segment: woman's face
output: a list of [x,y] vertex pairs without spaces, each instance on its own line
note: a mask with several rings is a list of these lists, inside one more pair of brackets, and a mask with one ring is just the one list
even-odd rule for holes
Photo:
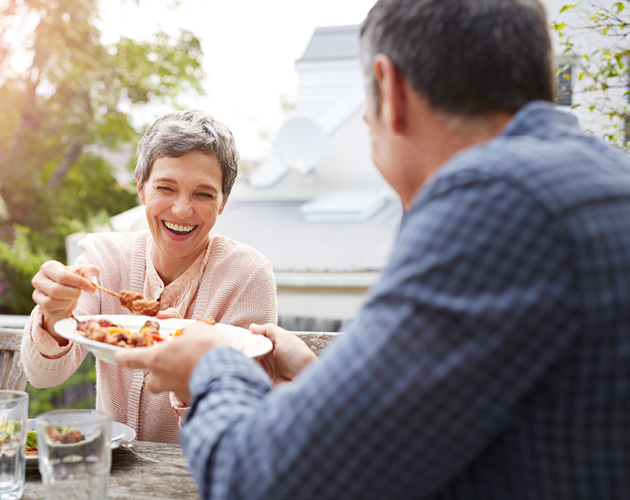
[[143,187],[138,189],[139,198],[146,207],[146,215],[160,259],[173,260],[194,260],[206,246],[209,240],[209,233],[223,209],[225,201],[222,192],[222,169],[217,159],[197,151],[191,151],[177,158],[167,157],[159,158],[154,162],[150,176]]

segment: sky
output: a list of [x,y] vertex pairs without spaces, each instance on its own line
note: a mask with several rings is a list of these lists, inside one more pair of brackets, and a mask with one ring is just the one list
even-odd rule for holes
[[[273,143],[261,137],[261,133],[273,136],[286,117],[281,106],[282,99],[294,103],[297,86],[297,74],[294,68],[295,61],[301,57],[316,27],[360,24],[376,0],[181,0],[178,7],[173,7],[174,0],[140,0],[138,5],[135,0],[100,0],[100,28],[103,34],[103,43],[114,43],[123,35],[136,40],[148,39],[159,30],[175,36],[182,29],[190,30],[201,39],[204,56],[203,64],[207,77],[203,84],[208,95],[201,98],[186,98],[182,101],[186,107],[203,109],[232,129],[242,158],[246,160],[260,160],[271,153]],[[134,115],[138,125],[148,124],[171,108],[155,106]]]

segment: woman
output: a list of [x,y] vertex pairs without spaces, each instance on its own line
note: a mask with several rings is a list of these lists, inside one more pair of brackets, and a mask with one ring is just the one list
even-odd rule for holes
[[[96,291],[91,283],[99,283],[112,291],[133,290],[161,302],[160,317],[180,316],[185,318],[214,317],[217,321],[247,328],[252,323],[276,322],[275,286],[272,269],[267,259],[248,246],[218,235],[210,236],[210,231],[224,208],[237,174],[238,157],[232,133],[201,110],[167,114],[152,125],[139,143],[137,164],[135,172],[140,200],[145,206],[150,232],[91,234],[79,244],[83,253],[71,268],[52,261],[45,263],[33,279],[35,308],[25,329],[22,348],[23,361],[30,383],[39,388],[54,386],[66,380],[80,365],[87,353],[84,348],[57,335],[53,328],[56,321],[71,315],[130,314],[115,297]],[[157,442],[178,442],[178,400],[170,401],[168,393],[155,395],[145,389],[146,374],[97,361],[97,408],[111,412],[114,420],[128,425],[136,431],[138,439]]]

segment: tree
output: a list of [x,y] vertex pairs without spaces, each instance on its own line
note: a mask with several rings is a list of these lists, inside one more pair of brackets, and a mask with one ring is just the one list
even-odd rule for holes
[[552,22],[552,27],[559,36],[562,54],[568,62],[560,71],[572,65],[577,84],[573,92],[581,94],[582,102],[572,107],[586,107],[592,113],[600,115],[603,119],[600,123],[605,141],[623,149],[627,149],[629,137],[629,114],[628,97],[630,93],[630,46],[627,39],[630,34],[630,0],[617,1],[606,6],[594,0],[565,5],[560,11],[561,20]]
[[[123,38],[117,43],[108,45],[101,43],[101,34],[95,25],[97,13],[96,0],[6,0],[0,3],[0,242],[0,281],[5,292],[0,295],[0,311],[26,315],[32,306],[31,300],[8,300],[8,295],[23,294],[22,288],[29,289],[33,269],[44,258],[65,259],[64,244],[66,235],[89,227],[97,217],[106,218],[137,205],[137,198],[132,187],[118,185],[112,167],[96,152],[104,148],[115,149],[126,143],[134,143],[139,135],[132,125],[130,110],[155,101],[169,102],[177,108],[177,97],[184,91],[203,93],[200,42],[191,32],[183,31],[175,38],[159,32],[149,41],[139,41]],[[16,261],[16,253],[7,250],[17,244],[28,254],[28,266]],[[27,280],[28,286],[18,285],[17,280]]]

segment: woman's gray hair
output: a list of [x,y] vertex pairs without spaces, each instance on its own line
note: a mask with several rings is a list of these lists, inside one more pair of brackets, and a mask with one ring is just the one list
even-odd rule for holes
[[190,151],[196,150],[216,158],[221,166],[222,172],[222,192],[225,200],[229,196],[238,172],[239,156],[232,133],[227,127],[205,112],[197,110],[193,110],[167,114],[154,122],[144,135],[138,144],[135,174],[141,189],[149,178],[155,160],[164,157],[179,157]]

